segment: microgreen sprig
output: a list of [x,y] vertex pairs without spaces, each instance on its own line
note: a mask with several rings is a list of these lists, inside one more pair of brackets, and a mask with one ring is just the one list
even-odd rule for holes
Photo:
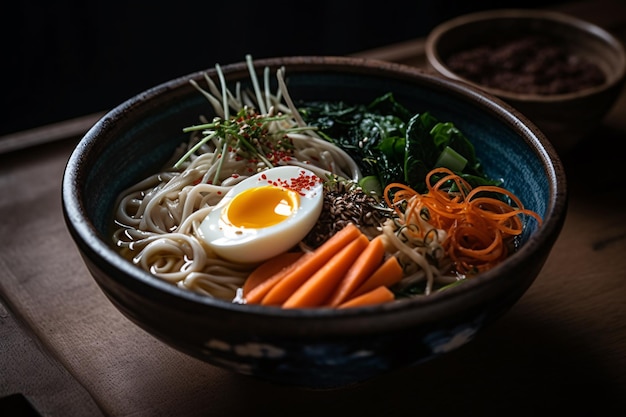
[[[269,168],[274,166],[268,157],[267,153],[281,149],[289,148],[289,141],[281,140],[288,134],[304,129],[296,126],[288,128],[284,128],[277,123],[288,119],[290,115],[280,113],[275,115],[259,114],[251,108],[243,107],[235,116],[225,120],[219,117],[214,118],[213,122],[186,127],[182,132],[189,133],[196,131],[202,131],[203,137],[192,147],[173,165],[177,170],[186,160],[206,143],[217,139],[218,143],[215,152],[215,157],[223,160],[226,152],[231,148],[237,153],[244,154],[249,158],[257,158]],[[214,183],[218,183],[220,170],[218,169],[215,174]]]

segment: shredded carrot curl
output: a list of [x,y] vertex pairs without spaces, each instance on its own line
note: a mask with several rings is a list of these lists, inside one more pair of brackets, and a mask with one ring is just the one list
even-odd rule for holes
[[[427,192],[422,194],[401,183],[393,183],[386,186],[384,196],[388,205],[393,208],[409,231],[419,237],[425,237],[429,231],[419,226],[425,221],[433,227],[447,232],[443,246],[454,263],[458,273],[470,275],[490,269],[506,258],[511,251],[510,246],[513,237],[522,234],[524,226],[521,216],[525,215],[534,218],[540,227],[542,223],[541,217],[533,211],[525,208],[519,199],[509,191],[499,186],[480,186],[473,188],[463,178],[446,168],[435,168],[426,176]],[[444,175],[432,185],[431,178],[439,173]],[[496,196],[506,197],[501,199]]]

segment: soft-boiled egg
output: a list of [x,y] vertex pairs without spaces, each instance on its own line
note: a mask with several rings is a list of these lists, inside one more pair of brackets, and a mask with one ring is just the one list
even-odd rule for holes
[[292,166],[284,166],[268,169],[246,179],[234,186],[229,191],[200,224],[201,236],[217,255],[228,260],[245,263],[260,262],[287,251],[303,239],[313,227],[320,215],[323,204],[323,180],[308,169]]

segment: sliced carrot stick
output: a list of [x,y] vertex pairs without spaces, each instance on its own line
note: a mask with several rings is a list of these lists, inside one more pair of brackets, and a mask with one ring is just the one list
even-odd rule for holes
[[380,286],[376,288],[357,297],[352,298],[338,306],[339,309],[357,307],[362,306],[379,304],[387,302],[393,301],[395,298],[394,294],[385,286]]
[[350,223],[334,235],[314,251],[306,254],[285,271],[279,273],[271,277],[251,290],[245,298],[248,303],[260,303],[266,305],[280,305],[305,281],[318,269],[322,267],[332,256],[361,234],[360,231],[354,224]]
[[283,304],[283,308],[295,308],[318,307],[324,304],[335,288],[344,278],[347,272],[363,252],[368,246],[370,242],[366,236],[361,234],[336,254],[297,289]]
[[299,266],[307,262],[307,260],[314,256],[314,252],[307,252],[292,264],[282,269],[273,275],[258,283],[245,294],[244,298],[248,304],[259,304],[262,300],[276,284],[291,273],[296,271]]
[[288,252],[276,256],[264,262],[253,270],[244,283],[242,288],[244,297],[254,288],[271,277],[279,273],[288,268],[303,256],[304,252]]
[[332,307],[336,307],[346,301],[350,294],[364,282],[366,278],[370,276],[382,263],[385,251],[381,235],[374,237],[348,270],[344,278],[343,278],[334,292],[328,303]]
[[390,256],[379,266],[377,270],[360,285],[349,297],[352,298],[359,296],[380,286],[384,286],[389,287],[402,279],[403,275],[403,271],[402,267],[395,256]]

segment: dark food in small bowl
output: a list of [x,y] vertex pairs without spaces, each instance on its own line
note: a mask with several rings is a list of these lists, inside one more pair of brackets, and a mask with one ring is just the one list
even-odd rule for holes
[[494,39],[489,43],[448,55],[446,63],[451,70],[464,78],[489,88],[527,95],[552,95],[573,93],[605,84],[607,77],[596,63],[574,53],[560,40],[541,34],[524,33],[508,37]]
[[[567,202],[564,170],[554,148],[535,127],[508,105],[474,88],[404,66],[383,62],[341,57],[294,57],[259,60],[253,66],[260,77],[266,67],[272,75],[282,68],[291,100],[304,103],[339,102],[366,104],[389,93],[413,114],[427,114],[451,123],[470,140],[480,163],[475,165],[491,177],[502,181],[523,207],[541,217],[541,225],[529,220],[508,256],[493,267],[444,290],[410,296],[384,303],[348,308],[285,308],[218,297],[164,280],[132,263],[113,243],[113,220],[120,195],[143,179],[173,164],[172,155],[190,136],[182,128],[197,125],[201,115],[210,123],[216,114],[192,83],[206,85],[209,78],[219,86],[220,73],[231,88],[239,81],[243,89],[253,89],[247,61],[184,76],[158,86],[126,101],[103,117],[82,139],[68,161],[63,182],[63,208],[67,225],[91,274],[111,302],[136,324],[173,347],[215,365],[277,383],[316,388],[341,387],[422,362],[463,345],[509,309],[520,298],[538,275],[563,225]],[[276,90],[277,79],[269,78],[272,91]],[[146,196],[140,192],[130,207]],[[298,183],[304,192],[311,185]],[[219,185],[208,180],[208,188]]]
[[438,73],[449,78],[466,82],[506,101],[536,124],[556,146],[557,150],[567,151],[584,139],[598,126],[621,92],[626,76],[626,55],[620,42],[610,33],[595,25],[569,15],[545,10],[501,9],[463,15],[442,23],[431,31],[426,41],[426,54],[429,67]]

